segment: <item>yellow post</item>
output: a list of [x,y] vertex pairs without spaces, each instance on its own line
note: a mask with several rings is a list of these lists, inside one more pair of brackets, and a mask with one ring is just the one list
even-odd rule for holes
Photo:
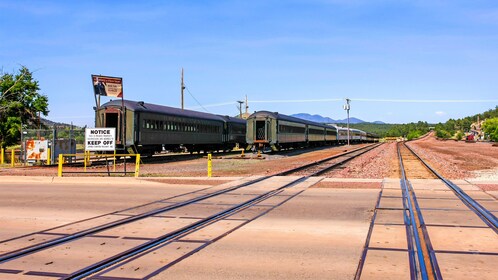
[[11,167],[14,167],[15,165],[15,151],[13,148],[11,151]]
[[2,148],[4,147],[0,148],[1,149],[0,156],[0,164],[2,164],[3,166],[4,162],[4,148]]
[[244,150],[243,148],[242,151],[241,156],[242,158],[245,157]]
[[59,154],[58,165],[58,177],[62,177],[62,173],[63,159],[63,154]]
[[116,170],[116,150],[114,150],[113,165],[113,172],[117,171]]
[[261,152],[261,150],[258,150],[257,157],[260,158],[262,157]]
[[50,165],[51,163],[51,149],[49,148],[47,148],[47,165]]
[[87,151],[85,151],[84,154],[84,172],[86,172],[87,162]]
[[208,157],[208,177],[211,177],[212,175],[212,156],[209,152]]
[[135,157],[136,155],[135,170],[135,177],[139,177],[139,173],[140,159],[140,154],[136,154]]

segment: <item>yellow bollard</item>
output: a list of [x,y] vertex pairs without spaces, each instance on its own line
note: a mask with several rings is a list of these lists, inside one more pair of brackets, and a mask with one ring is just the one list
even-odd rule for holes
[[4,148],[2,148],[4,147],[0,148],[1,149],[0,156],[0,164],[2,164],[3,166],[4,162]]
[[50,165],[51,163],[51,149],[49,148],[47,148],[47,165]]
[[139,173],[140,159],[140,154],[136,154],[135,170],[135,177],[139,177]]
[[261,158],[262,157],[261,152],[261,150],[258,150],[257,157],[257,158]]
[[15,151],[13,148],[11,151],[11,167],[14,167],[15,165]]
[[58,177],[62,177],[62,173],[63,159],[63,154],[59,154],[58,165]]
[[85,151],[84,154],[84,172],[86,172],[87,162],[87,151]]
[[244,150],[245,149],[242,149],[241,158],[244,158],[245,157]]
[[210,154],[208,154],[208,177],[211,177],[212,175],[212,155]]
[[114,150],[113,165],[113,172],[117,171],[116,170],[116,150]]

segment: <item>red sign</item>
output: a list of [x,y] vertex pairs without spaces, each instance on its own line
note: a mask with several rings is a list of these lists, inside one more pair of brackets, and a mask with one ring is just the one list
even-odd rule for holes
[[98,95],[116,97],[123,97],[122,78],[94,75],[92,75],[92,80],[95,94]]

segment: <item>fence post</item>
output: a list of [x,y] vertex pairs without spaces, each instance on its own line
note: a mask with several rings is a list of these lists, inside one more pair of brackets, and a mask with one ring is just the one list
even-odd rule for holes
[[0,147],[1,150],[0,155],[0,164],[2,164],[3,166],[4,162],[4,148],[2,147]]
[[62,177],[62,173],[63,159],[63,154],[59,154],[58,167],[58,177]]
[[51,163],[51,149],[49,148],[47,148],[47,165],[50,165]]
[[113,165],[113,172],[117,171],[116,170],[116,149],[114,149]]
[[15,165],[15,150],[13,149],[11,149],[11,167],[14,167]]
[[139,173],[140,159],[140,154],[136,154],[135,170],[135,177],[139,177]]
[[212,156],[210,152],[208,155],[208,177],[211,177],[212,175]]

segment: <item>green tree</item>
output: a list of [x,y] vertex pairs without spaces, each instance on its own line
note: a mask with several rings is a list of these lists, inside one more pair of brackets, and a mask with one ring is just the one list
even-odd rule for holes
[[0,80],[0,146],[6,147],[20,142],[20,138],[21,125],[28,127],[36,127],[37,121],[37,113],[39,112],[45,116],[48,114],[48,97],[39,93],[39,86],[38,81],[34,80],[31,72],[26,67],[22,66],[16,74],[5,73],[1,73]]
[[486,133],[490,135],[490,139],[494,141],[498,141],[498,118],[489,118],[491,119],[487,119],[483,124],[483,128],[485,132]]

